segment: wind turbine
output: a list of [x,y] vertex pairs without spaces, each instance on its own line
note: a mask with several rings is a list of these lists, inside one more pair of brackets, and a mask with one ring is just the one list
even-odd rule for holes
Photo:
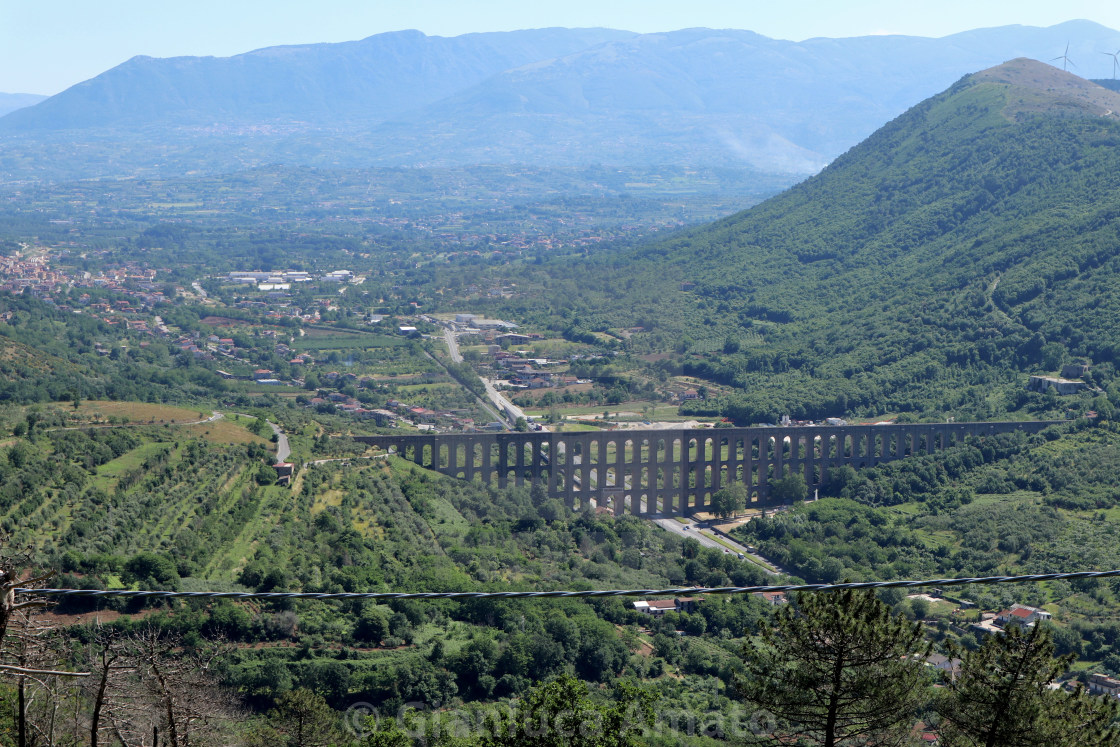
[[1117,78],[1117,72],[1120,67],[1120,49],[1115,53],[1103,52],[1104,55],[1109,56],[1113,59],[1113,79],[1116,80]]
[[1063,60],[1063,70],[1068,71],[1067,65],[1077,66],[1068,58],[1069,45],[1070,47],[1068,40],[1065,52],[1062,56],[1054,58],[1051,61]]

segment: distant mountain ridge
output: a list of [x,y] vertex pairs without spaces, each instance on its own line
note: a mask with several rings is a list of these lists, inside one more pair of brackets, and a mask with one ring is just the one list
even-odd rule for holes
[[43,95],[22,93],[0,93],[0,117],[18,109],[26,108],[49,98]]
[[[968,73],[1017,57],[1050,59],[1072,39],[1070,58],[1096,61],[1098,50],[1120,48],[1120,32],[1083,20],[1045,28],[1013,26],[977,30],[938,39],[892,36],[783,41],[746,31],[695,29],[649,34],[603,29],[547,29],[441,38],[413,31],[382,34],[357,42],[267,48],[228,58],[136,58],[47,100],[0,118],[0,137],[31,153],[53,138],[66,143],[87,137],[103,144],[116,137],[123,146],[86,156],[92,176],[158,163],[216,169],[279,163],[321,166],[461,166],[480,163],[655,165],[660,163],[732,165],[774,173],[812,174],[886,121]],[[0,158],[0,174],[16,177],[29,161],[12,158],[12,172]]]
[[472,34],[449,38],[427,36],[417,31],[387,33],[352,42],[271,47],[225,58],[199,57],[155,58],[138,56],[92,79],[72,87],[37,106],[5,117],[0,129],[10,132],[68,129],[127,128],[139,126],[177,126],[310,125],[330,127],[368,125],[433,102],[508,69],[631,35],[627,32],[602,29],[543,29],[502,33]]

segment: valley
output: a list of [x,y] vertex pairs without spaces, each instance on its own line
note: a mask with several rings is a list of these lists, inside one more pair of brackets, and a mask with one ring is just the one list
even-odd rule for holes
[[[757,737],[793,745],[789,721],[740,709],[763,701],[743,677],[827,595],[786,594],[789,585],[969,578],[965,586],[884,587],[862,597],[876,617],[859,630],[909,630],[909,648],[886,658],[913,664],[904,739],[951,738],[953,675],[1000,641],[1044,635],[1047,682],[1091,719],[1117,715],[1086,694],[1120,684],[1120,587],[1114,578],[973,584],[973,578],[1119,569],[1120,361],[1120,92],[1026,57],[941,81],[960,59],[929,73],[942,92],[876,106],[877,130],[833,112],[838,128],[752,150],[765,164],[719,160],[699,135],[727,81],[695,93],[692,105],[636,116],[643,104],[619,60],[659,72],[656,90],[677,90],[707,44],[795,59],[820,46],[697,29],[656,36],[600,29],[551,29],[466,39],[407,34],[355,42],[367,74],[366,103],[287,98],[271,88],[242,99],[216,86],[190,112],[173,102],[174,87],[222,75],[252,82],[271,51],[175,64],[135,59],[96,81],[0,119],[0,234],[0,570],[5,581],[87,591],[232,593],[229,597],[70,596],[10,619],[0,665],[0,745],[167,744],[173,723],[198,730],[179,744],[296,745],[527,744],[510,708],[572,710],[619,725],[587,744],[713,745],[735,741],[752,717]],[[149,76],[164,77],[171,99],[130,136],[132,93]],[[589,121],[588,144],[622,123],[635,129],[612,156],[588,163],[567,129]],[[554,82],[573,68],[588,82],[585,120],[555,116],[574,92]],[[346,49],[291,47],[284,74],[298,78],[308,55],[337,71]],[[503,599],[501,592],[669,590],[663,595]],[[268,595],[398,593],[494,594],[477,598],[287,598]],[[658,132],[635,121],[681,119],[657,162],[647,153]],[[70,132],[80,100],[101,131],[89,146]],[[286,131],[272,115],[299,104],[306,120]],[[1016,50],[1024,37],[1005,29],[979,35]],[[426,150],[456,115],[470,124]],[[337,129],[317,139],[332,105],[340,111]],[[342,166],[333,148],[359,140]],[[544,136],[539,159],[518,160]],[[50,670],[35,679],[4,666]],[[507,134],[500,148],[478,132]]]

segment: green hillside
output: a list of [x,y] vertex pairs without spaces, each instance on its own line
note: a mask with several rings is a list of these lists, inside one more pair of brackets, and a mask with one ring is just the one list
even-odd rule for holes
[[[205,368],[177,364],[173,346],[161,343],[151,344],[149,336],[130,332],[122,325],[111,325],[92,316],[65,312],[54,306],[24,295],[0,294],[0,404],[89,399],[184,401],[219,394],[225,390],[218,376]],[[98,346],[108,353],[111,346],[118,349],[110,355],[98,355]]]
[[[1016,61],[967,78],[889,124],[816,177],[749,211],[657,243],[586,254],[578,263],[541,254],[509,263],[430,264],[382,262],[364,283],[295,291],[298,305],[323,311],[312,321],[281,317],[261,300],[239,306],[218,277],[195,281],[175,265],[163,301],[129,311],[133,288],[59,287],[50,298],[0,293],[0,538],[28,549],[26,565],[55,572],[51,585],[91,588],[327,592],[652,588],[1035,573],[1117,568],[1120,445],[1116,279],[1120,264],[1120,95],[1039,63]],[[423,704],[430,725],[469,716],[475,724],[556,677],[578,676],[597,704],[624,704],[637,689],[655,705],[658,723],[643,743],[701,745],[724,741],[737,709],[744,640],[769,625],[775,609],[755,595],[710,595],[695,607],[649,616],[622,599],[359,601],[68,599],[42,615],[66,645],[41,650],[51,667],[103,669],[112,714],[141,707],[149,680],[136,662],[198,661],[220,639],[221,655],[190,691],[213,693],[214,744],[301,744],[305,714],[318,714],[319,744],[387,744],[393,733],[367,734],[360,706],[390,717],[407,704]],[[814,501],[763,514],[730,531],[793,577],[768,575],[755,561],[675,535],[637,517],[570,511],[539,487],[498,487],[447,478],[354,441],[380,426],[341,413],[328,403],[343,394],[377,409],[394,401],[481,417],[442,362],[443,341],[394,334],[403,321],[438,331],[422,314],[448,315],[462,308],[518,321],[541,357],[564,358],[574,377],[629,397],[695,386],[680,410],[718,412],[749,422],[792,416],[895,413],[924,419],[1019,417],[1100,411],[1041,432],[978,439],[866,469],[832,469]],[[940,654],[980,646],[980,615],[1027,603],[1052,612],[1057,651],[1076,657],[1074,677],[1120,672],[1120,587],[1081,581],[957,588],[945,599],[881,593],[896,614],[923,621]],[[57,713],[91,714],[94,689],[76,681],[50,691],[28,680],[31,724],[54,724]],[[1094,390],[1069,398],[1026,392],[1027,376],[1088,358]],[[140,240],[110,251],[108,239],[60,220],[69,243],[89,242],[84,265],[171,255]],[[271,233],[256,244],[205,244],[213,257],[310,255],[317,245],[280,243]],[[278,485],[268,420],[288,435],[295,472],[291,485]],[[0,679],[0,746],[13,745],[16,683]],[[492,743],[479,731],[427,742],[412,716],[401,722],[429,744]],[[159,631],[163,655],[135,653],[144,631]],[[75,744],[86,744],[84,716],[66,719]],[[281,387],[250,379],[262,368],[290,380]],[[461,340],[468,361],[486,349],[478,338]],[[363,323],[372,310],[385,317],[377,328]]]
[[815,417],[856,412],[947,412],[981,419],[1024,407],[1026,374],[1055,371],[1063,360],[1088,358],[1105,384],[1120,352],[1114,332],[1120,319],[1120,300],[1113,291],[1120,266],[1120,95],[1041,63],[1017,60],[966,78],[888,124],[815,177],[750,210],[667,241],[625,252],[550,268],[551,303],[510,312],[561,316],[557,323],[572,328],[643,328],[628,343],[635,352],[675,352],[659,369],[698,376],[738,391],[715,406],[742,420],[766,420],[780,414]]

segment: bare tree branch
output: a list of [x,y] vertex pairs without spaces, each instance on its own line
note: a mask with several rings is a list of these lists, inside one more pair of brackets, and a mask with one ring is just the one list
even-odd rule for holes
[[77,672],[58,670],[34,669],[16,666],[12,665],[0,664],[0,672],[7,672],[15,674],[37,676],[85,677],[91,676],[89,672]]

